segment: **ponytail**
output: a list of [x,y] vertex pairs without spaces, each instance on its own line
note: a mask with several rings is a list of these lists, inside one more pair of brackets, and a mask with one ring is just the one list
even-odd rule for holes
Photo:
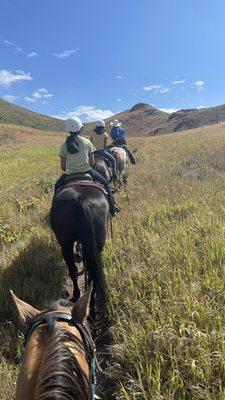
[[68,153],[73,154],[78,153],[79,151],[79,146],[77,138],[77,136],[79,133],[80,132],[73,133],[75,132],[70,132],[70,136],[67,137],[66,142],[67,149]]

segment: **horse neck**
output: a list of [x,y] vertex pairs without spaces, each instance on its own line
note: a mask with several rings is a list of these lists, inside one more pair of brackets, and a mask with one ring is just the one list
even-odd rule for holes
[[[32,335],[27,345],[21,369],[19,375],[17,383],[16,396],[15,400],[42,400],[44,394],[40,392],[40,388],[44,385],[43,381],[48,378],[50,384],[51,377],[49,374],[49,368],[53,371],[52,376],[54,376],[53,368],[56,369],[61,364],[67,360],[60,360],[60,352],[57,361],[58,365],[51,363],[51,351],[54,356],[54,354],[51,350],[52,344],[52,334],[50,337],[46,332],[45,327],[39,327]],[[77,361],[80,369],[85,378],[86,389],[88,393],[89,367],[85,356],[85,352],[83,348],[78,349],[74,344],[69,341],[65,343],[65,347],[70,351]],[[73,335],[75,328],[67,325],[65,330]],[[65,328],[65,322],[60,322],[56,324],[58,328]],[[76,330],[77,341],[82,342],[82,339],[79,332]],[[79,377],[72,376],[74,379]],[[54,390],[58,390],[56,386]],[[59,398],[63,399],[63,395]],[[78,397],[74,397],[75,400]],[[51,368],[47,367],[51,366]]]

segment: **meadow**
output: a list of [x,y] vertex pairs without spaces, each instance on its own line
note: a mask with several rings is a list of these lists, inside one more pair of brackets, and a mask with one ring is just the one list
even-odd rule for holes
[[[106,370],[112,389],[107,398],[129,400],[225,400],[225,394],[225,229],[225,123],[179,133],[152,137],[130,138],[130,146],[138,147],[136,168],[129,167],[129,185],[117,195],[117,201],[123,210],[113,221],[113,239],[109,235],[104,253],[105,271],[110,292],[109,312],[112,322],[110,330],[113,339],[110,363]],[[3,129],[5,139],[0,141],[1,156],[0,169],[1,178],[0,189],[0,254],[0,349],[1,353],[0,372],[1,400],[12,399],[23,349],[22,333],[8,290],[13,289],[18,296],[40,308],[51,300],[63,296],[67,272],[57,244],[49,228],[48,217],[54,181],[59,173],[57,152],[64,135],[49,134],[31,129],[0,126],[0,136]]]

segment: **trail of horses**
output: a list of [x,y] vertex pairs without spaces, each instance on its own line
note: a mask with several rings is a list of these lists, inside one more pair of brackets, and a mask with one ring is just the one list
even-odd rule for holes
[[[224,271],[224,250],[225,234],[224,225],[225,159],[224,124],[153,138],[135,138],[134,144],[139,146],[137,167],[133,168],[128,187],[117,195],[117,200],[122,209],[118,217],[113,220],[114,241],[108,237],[103,257],[106,277],[110,291],[108,329],[111,336],[107,339],[112,347],[110,363],[105,356],[107,376],[112,379],[101,387],[108,388],[112,383],[113,389],[112,398],[127,400],[152,400],[156,399],[193,400],[224,400],[224,394]],[[1,263],[0,342],[1,351],[0,372],[1,399],[8,400],[14,396],[16,378],[22,353],[22,338],[9,295],[9,288],[41,309],[52,300],[65,296],[65,269],[60,250],[50,231],[47,218],[51,197],[49,190],[49,180],[46,173],[39,186],[26,186],[27,190],[17,194],[21,208],[8,197],[4,206],[0,205],[1,215],[5,215],[0,226]],[[54,158],[55,146],[49,153],[49,158]],[[105,352],[105,347],[100,345],[100,352]]]

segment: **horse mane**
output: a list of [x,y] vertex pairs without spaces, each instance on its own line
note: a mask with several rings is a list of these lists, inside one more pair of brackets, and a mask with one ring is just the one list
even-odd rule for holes
[[[49,335],[49,347],[42,360],[40,367],[39,381],[36,390],[36,396],[37,400],[74,400],[78,399],[82,400],[86,400],[88,396],[88,381],[76,358],[70,349],[80,349],[82,351],[87,352],[83,344],[75,335],[63,328],[58,328],[53,325],[49,327],[47,331]],[[57,304],[64,305],[69,302],[61,300],[49,307],[47,311],[55,311]],[[70,343],[70,348],[65,345]]]

